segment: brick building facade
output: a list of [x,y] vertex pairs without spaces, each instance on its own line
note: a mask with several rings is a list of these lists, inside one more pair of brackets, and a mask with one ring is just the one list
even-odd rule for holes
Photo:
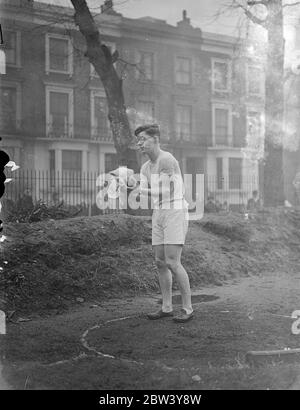
[[[200,28],[193,28],[185,12],[176,26],[169,25],[165,21],[148,17],[137,19],[126,18],[112,9],[94,16],[105,44],[119,52],[120,60],[115,63],[118,71],[122,73],[125,100],[132,127],[154,120],[161,125],[163,147],[173,152],[180,163],[183,172],[191,174],[202,173],[206,174],[206,192],[214,191],[221,201],[226,200],[230,191],[230,202],[246,201],[258,184],[257,148],[249,136],[254,135],[258,141],[263,134],[262,118],[264,95],[263,72],[259,64],[242,53],[236,38],[203,32]],[[73,21],[74,9],[55,6],[33,1],[13,0],[1,2],[1,20],[5,41],[3,48],[6,54],[6,74],[0,77],[1,106],[0,123],[3,148],[22,169],[71,173],[93,172],[98,173],[108,171],[116,166],[116,156],[107,118],[107,108],[104,91],[101,82],[84,56],[85,42]]]

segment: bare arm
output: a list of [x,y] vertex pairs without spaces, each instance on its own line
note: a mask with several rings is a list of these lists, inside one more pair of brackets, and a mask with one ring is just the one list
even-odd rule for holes
[[[159,200],[168,199],[176,193],[182,192],[183,187],[183,183],[179,167],[175,159],[171,157],[163,160],[160,166],[158,174],[151,174],[151,181],[148,181],[147,177],[141,172],[141,182],[140,189],[141,195],[150,195],[154,198],[159,198]],[[150,184],[151,188],[148,188]]]

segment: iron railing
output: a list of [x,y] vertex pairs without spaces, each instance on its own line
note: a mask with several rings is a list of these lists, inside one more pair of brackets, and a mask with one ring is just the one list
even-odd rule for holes
[[[7,179],[12,179],[10,182],[5,184],[6,189],[3,199],[15,203],[21,199],[30,196],[34,203],[41,201],[49,206],[57,204],[63,201],[64,204],[70,206],[81,206],[86,209],[93,210],[93,214],[99,213],[96,200],[99,189],[96,182],[99,174],[95,172],[62,172],[31,170],[19,170],[15,171],[6,171],[6,175]],[[210,208],[222,209],[243,210],[247,209],[247,204],[249,200],[253,195],[253,191],[259,191],[259,182],[257,176],[245,176],[242,178],[234,175],[227,178],[219,178],[214,175],[204,175],[204,186],[196,186],[196,180],[195,175],[192,179],[191,186],[188,186],[186,181],[186,191],[189,192],[189,198],[193,199],[204,195],[205,200],[205,204],[214,205]]]

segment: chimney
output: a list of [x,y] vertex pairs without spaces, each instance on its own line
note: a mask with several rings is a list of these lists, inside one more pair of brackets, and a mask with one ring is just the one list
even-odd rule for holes
[[180,27],[191,27],[190,20],[191,19],[187,17],[187,12],[188,11],[184,10],[182,12],[182,20],[177,23],[177,26]]
[[184,10],[182,12],[182,20],[178,22],[177,23],[177,28],[181,30],[182,34],[189,34],[193,32],[198,35],[202,36],[202,32],[200,28],[194,28],[191,24],[190,18],[187,17],[187,12],[188,11]]
[[183,21],[185,21],[189,23],[190,23],[190,19],[188,18],[187,17],[187,11],[185,10],[184,9],[182,15],[183,13]]

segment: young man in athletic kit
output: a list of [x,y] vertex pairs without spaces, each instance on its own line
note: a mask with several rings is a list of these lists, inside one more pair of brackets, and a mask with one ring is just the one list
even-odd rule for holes
[[[160,134],[159,127],[155,124],[138,127],[135,131],[137,143],[143,154],[148,156],[149,160],[142,165],[141,170],[140,192],[143,197],[150,195],[153,209],[152,220],[152,243],[155,255],[155,259],[159,274],[159,282],[162,295],[162,306],[160,310],[147,315],[150,320],[158,319],[172,316],[175,322],[186,322],[193,318],[193,310],[191,302],[191,293],[188,275],[181,263],[181,255],[188,227],[188,205],[184,198],[183,180],[178,162],[172,154],[160,148]],[[182,299],[182,310],[174,316],[172,304],[172,273],[178,283]]]

